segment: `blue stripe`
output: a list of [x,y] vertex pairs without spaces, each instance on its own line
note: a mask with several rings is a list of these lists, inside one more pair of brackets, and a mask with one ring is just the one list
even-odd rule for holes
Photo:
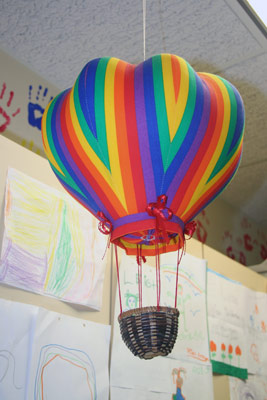
[[231,157],[231,153],[233,149],[234,151],[237,144],[238,144],[242,135],[243,130],[244,126],[245,115],[244,110],[244,106],[242,100],[242,99],[239,93],[233,85],[230,86],[232,87],[236,100],[237,110],[236,108],[237,117],[234,135],[233,134],[233,139],[227,155]]
[[[52,114],[51,124],[52,136],[54,143],[55,149],[61,161],[65,168],[68,175],[72,180],[72,187],[70,190],[77,198],[82,199],[81,192],[86,201],[87,208],[93,208],[97,211],[99,210],[103,211],[108,218],[110,218],[110,216],[103,204],[101,200],[97,196],[92,188],[90,189],[97,199],[97,201],[94,200],[89,192],[80,180],[85,179],[73,159],[71,157],[69,150],[68,150],[63,137],[61,128],[61,124],[56,125],[56,121],[60,119],[61,110],[65,96],[62,97],[58,99]],[[60,174],[53,168],[59,180],[63,180],[65,185],[69,185],[62,175]],[[71,161],[76,168],[76,173],[65,156],[63,148],[71,160]],[[61,136],[64,143],[62,146],[59,142],[59,137]],[[76,186],[80,189],[81,193],[77,192],[74,188]],[[81,177],[79,179],[76,175],[80,173]],[[89,182],[87,186],[90,186]]]
[[97,140],[97,135],[95,117],[95,108],[94,103],[95,95],[94,97],[95,87],[95,77],[98,64],[100,59],[99,58],[93,60],[86,65],[83,69],[79,77],[79,83],[78,87],[80,104],[83,112],[84,117],[93,135]]
[[[167,193],[170,186],[177,172],[181,166],[190,149],[197,134],[200,135],[198,131],[199,126],[202,118],[204,102],[204,90],[202,82],[200,78],[196,74],[196,99],[194,113],[187,133],[177,153],[165,174],[162,193]],[[191,156],[191,162],[187,166],[187,167],[180,171],[182,176],[180,180],[181,183],[196,154],[199,149],[201,142],[200,141],[199,146],[195,146],[196,148],[194,152]],[[209,98],[208,102],[210,105],[210,95],[208,90],[205,90],[205,97],[208,96]],[[209,121],[209,115],[206,120],[206,129]],[[203,134],[202,141],[205,135]],[[204,128],[204,133],[206,130]],[[210,110],[210,107],[207,108]]]
[[150,60],[145,61],[143,65],[144,82],[145,104],[148,135],[152,165],[154,174],[156,193],[157,196],[161,195],[160,189],[163,176],[164,172],[163,167],[161,151],[157,121],[156,108],[154,94],[153,76],[152,59],[148,59]]

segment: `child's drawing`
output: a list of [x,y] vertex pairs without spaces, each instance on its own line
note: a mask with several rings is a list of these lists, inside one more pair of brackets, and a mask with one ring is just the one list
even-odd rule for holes
[[0,299],[0,386],[0,400],[8,399],[17,400],[28,399],[26,395],[27,377],[29,370],[29,357],[31,346],[31,337],[38,308],[34,306],[25,304],[12,302],[4,299]]
[[183,379],[181,375],[186,375],[186,370],[182,368],[175,368],[172,370],[173,382],[176,386],[176,390],[175,394],[172,395],[172,400],[186,400],[182,393]]
[[247,380],[245,381],[232,377],[229,378],[230,394],[230,400],[267,400],[267,382],[266,377],[258,375],[249,375]]
[[106,244],[97,228],[97,221],[93,216],[66,194],[57,191],[11,168],[8,173],[5,204],[5,226],[0,267],[0,281],[7,284],[35,292],[52,296],[71,302],[90,306],[96,309],[101,307],[104,272],[107,261],[107,257],[103,260]]
[[[12,377],[12,384],[13,388],[17,390],[21,390],[22,386],[16,383],[16,360],[12,352],[11,352],[7,350],[0,350],[0,386],[6,377],[8,373],[10,373]],[[0,392],[1,394],[1,389]]]
[[[43,400],[51,398],[72,398],[78,400],[81,398],[91,400],[97,399],[96,384],[96,379],[94,366],[89,356],[83,351],[55,344],[53,345],[46,345],[41,348],[35,381],[34,400]],[[55,374],[57,377],[57,387],[55,388],[51,383]],[[79,392],[83,393],[83,397],[79,397]],[[68,377],[72,377],[72,379],[67,379]],[[77,384],[79,385],[79,389],[77,389]]]
[[[180,357],[202,363],[209,363],[209,348],[206,315],[206,263],[205,261],[186,254],[183,258],[179,270],[179,280],[177,294],[177,307],[179,311],[179,324],[177,340],[172,353],[168,356],[172,358]],[[139,307],[138,284],[138,273],[135,259],[123,255],[120,266],[122,302],[122,307],[124,311],[134,308]],[[177,262],[175,253],[161,255],[161,298],[160,305],[165,306],[174,307]],[[156,281],[155,268],[149,265],[149,259],[143,266],[143,275],[142,294],[143,306],[150,306],[156,304]]]

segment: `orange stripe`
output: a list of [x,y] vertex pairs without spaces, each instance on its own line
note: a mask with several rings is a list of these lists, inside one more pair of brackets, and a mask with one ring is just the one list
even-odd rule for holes
[[130,161],[129,147],[127,135],[127,131],[125,114],[124,101],[124,87],[125,71],[127,63],[120,60],[115,71],[114,84],[114,94],[115,110],[116,128],[118,148],[121,170],[123,184],[128,214],[134,214],[138,212],[136,201],[136,197],[134,187],[132,172]]
[[[65,114],[68,136],[72,143],[74,148],[71,154],[75,152],[78,157],[83,165],[85,171],[81,171],[90,184],[97,195],[103,202],[113,219],[127,215],[122,205],[106,181],[102,176],[88,157],[87,153],[84,150],[79,141],[72,123],[70,112],[65,112],[64,116]],[[69,109],[70,96],[68,94],[66,108]],[[108,201],[103,201],[103,192],[106,197]],[[91,177],[87,176],[89,175],[83,173],[87,171]]]
[[[213,114],[215,110],[211,110],[210,120],[208,125],[207,130],[211,129],[213,130],[208,147],[206,149],[201,161],[199,165],[195,165],[194,160],[193,161],[190,168],[188,172],[193,169],[195,173],[191,180],[186,192],[183,196],[183,199],[175,215],[182,215],[190,201],[194,192],[195,192],[198,185],[210,162],[210,160],[216,150],[220,136],[221,132],[224,114],[224,104],[222,95],[218,85],[214,82],[214,86],[211,85],[210,82],[206,82],[208,87],[210,88],[211,104],[216,104],[216,122],[214,120],[214,114]],[[199,156],[198,155],[199,151],[203,151],[202,147],[205,140],[205,136],[201,145],[198,152],[195,157]],[[215,123],[214,129],[209,125]]]
[[204,203],[210,199],[208,198],[212,198],[211,194],[212,192],[216,192],[217,188],[221,186],[222,183],[225,179],[227,175],[231,175],[232,172],[236,166],[238,162],[241,155],[242,150],[242,146],[241,146],[232,164],[216,183],[216,184],[211,187],[208,191],[204,193],[194,205],[194,207],[189,210],[183,217],[183,219],[185,222],[189,220],[197,211],[198,209],[202,208]]

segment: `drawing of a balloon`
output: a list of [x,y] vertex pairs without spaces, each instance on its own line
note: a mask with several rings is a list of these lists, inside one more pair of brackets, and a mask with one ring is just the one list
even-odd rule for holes
[[[51,166],[57,177],[69,193],[99,219],[99,229],[110,236],[111,243],[125,250],[128,255],[136,255],[140,272],[143,256],[156,255],[158,261],[156,270],[158,286],[155,316],[160,315],[165,320],[174,317],[178,321],[178,310],[172,308],[160,310],[160,277],[159,254],[177,250],[184,247],[185,234],[191,237],[195,229],[194,217],[221,193],[236,172],[241,158],[244,126],[244,107],[240,95],[233,85],[221,77],[205,73],[196,73],[184,59],[170,54],[161,54],[151,58],[138,65],[132,65],[118,59],[105,57],[90,61],[82,70],[73,87],[56,96],[46,109],[42,119],[42,130],[44,149]],[[148,316],[151,310],[141,308],[138,313],[126,317],[142,318],[144,311]],[[143,358],[141,350],[136,353]]]

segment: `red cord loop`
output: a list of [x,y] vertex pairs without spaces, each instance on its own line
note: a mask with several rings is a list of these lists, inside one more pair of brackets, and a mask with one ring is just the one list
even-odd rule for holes
[[138,255],[137,254],[136,259],[138,265],[143,262],[144,263],[146,263],[146,259],[145,256]]
[[169,220],[172,218],[173,214],[172,210],[167,207],[166,206],[167,200],[167,196],[166,195],[162,195],[157,197],[157,202],[152,202],[147,205],[146,210],[149,216],[152,216],[156,218],[156,230],[158,231],[162,231],[164,239],[167,243],[169,242],[169,238],[167,234],[165,225],[165,221]]
[[192,222],[188,222],[185,226],[184,230],[184,234],[188,235],[190,237],[187,239],[191,239],[196,229],[197,224],[196,223],[195,221],[190,221]]
[[99,211],[98,211],[97,215],[101,220],[100,222],[99,220],[98,228],[100,232],[106,235],[110,234],[112,230],[113,227],[111,222],[106,218],[103,212]]

